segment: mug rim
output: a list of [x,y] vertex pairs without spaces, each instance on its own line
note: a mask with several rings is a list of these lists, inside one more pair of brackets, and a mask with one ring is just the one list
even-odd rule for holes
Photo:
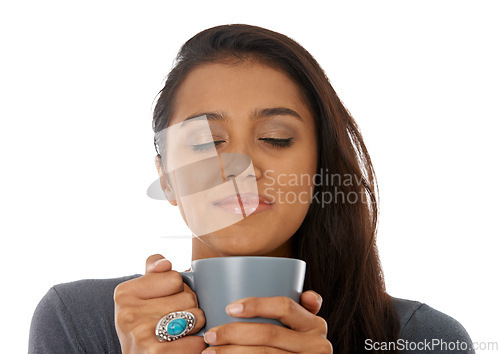
[[229,256],[225,257],[218,257],[204,258],[191,261],[191,264],[205,262],[215,262],[219,261],[224,262],[222,261],[237,260],[250,259],[255,260],[259,259],[264,261],[268,260],[288,262],[301,262],[305,264],[307,263],[305,261],[297,258],[283,257],[261,256]]

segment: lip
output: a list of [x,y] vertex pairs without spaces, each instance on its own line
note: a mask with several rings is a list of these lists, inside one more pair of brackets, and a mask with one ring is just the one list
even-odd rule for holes
[[234,194],[218,200],[212,203],[213,205],[229,213],[239,215],[243,215],[243,211],[245,214],[245,216],[263,211],[272,209],[274,205],[269,197],[260,194],[250,193],[243,193],[238,195]]

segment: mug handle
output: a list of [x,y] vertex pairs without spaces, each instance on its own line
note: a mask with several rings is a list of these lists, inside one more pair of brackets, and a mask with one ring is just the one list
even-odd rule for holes
[[181,275],[184,282],[185,283],[190,287],[192,291],[196,292],[195,287],[194,276],[193,272],[179,272]]
[[[193,272],[179,272],[181,275],[184,282],[185,283],[190,287],[192,291],[196,292],[195,287],[194,275]],[[204,336],[205,332],[205,327],[203,327],[200,331],[192,335],[199,336]]]

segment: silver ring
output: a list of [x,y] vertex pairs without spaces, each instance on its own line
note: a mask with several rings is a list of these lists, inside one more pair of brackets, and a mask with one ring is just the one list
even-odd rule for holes
[[181,311],[177,312],[173,312],[166,315],[159,320],[156,326],[156,330],[155,331],[157,339],[161,342],[168,341],[172,341],[180,338],[188,334],[194,327],[196,320],[193,314],[189,312],[185,311]]

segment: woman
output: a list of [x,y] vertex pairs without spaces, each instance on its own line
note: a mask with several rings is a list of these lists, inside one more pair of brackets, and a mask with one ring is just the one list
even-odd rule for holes
[[[305,49],[284,35],[249,25],[228,25],[209,29],[198,34],[185,43],[158,99],[153,118],[153,130],[157,133],[184,123],[188,119],[203,116],[209,121],[217,153],[243,153],[251,158],[259,196],[257,210],[239,221],[193,239],[193,260],[221,256],[253,255],[300,258],[307,262],[307,273],[300,305],[278,298],[246,299],[237,303],[235,317],[276,317],[290,328],[242,323],[219,326],[202,337],[189,335],[170,342],[159,342],[154,333],[156,324],[167,312],[190,311],[198,320],[190,334],[196,333],[204,324],[203,312],[197,307],[196,296],[182,281],[178,273],[172,270],[170,262],[158,254],[147,258],[146,275],[99,281],[83,281],[55,286],[41,302],[34,316],[31,330],[30,351],[35,352],[147,352],[217,353],[270,352],[318,352],[353,353],[369,351],[397,352],[406,349],[419,348],[403,343],[421,343],[437,338],[446,343],[459,341],[470,348],[470,337],[457,321],[421,303],[393,298],[386,293],[375,242],[377,214],[376,180],[370,158],[356,124],[337,96],[317,62]],[[189,215],[191,208],[180,200],[176,182],[169,173],[163,147],[156,143],[158,155],[156,161],[162,189],[172,204],[177,205],[189,226],[200,227]],[[296,176],[308,177],[297,184]],[[192,145],[197,148],[208,142],[204,141]]]

